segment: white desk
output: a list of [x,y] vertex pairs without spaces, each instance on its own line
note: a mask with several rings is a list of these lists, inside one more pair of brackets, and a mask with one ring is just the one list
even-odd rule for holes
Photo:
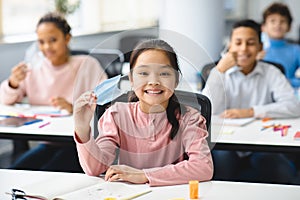
[[[283,152],[293,152],[297,151],[300,152],[300,140],[294,140],[293,138],[296,132],[300,130],[300,118],[295,119],[283,119],[271,120],[267,122],[269,124],[275,123],[273,124],[291,125],[291,129],[289,127],[287,136],[281,136],[281,131],[273,131],[273,128],[269,128],[261,131],[262,128],[266,123],[261,120],[256,120],[246,125],[241,127],[233,126],[229,126],[215,125],[212,119],[211,134],[211,142],[216,144],[216,149],[248,150],[280,151]],[[229,134],[227,133],[232,132]]]
[[[281,200],[285,199],[292,200],[299,200],[300,194],[300,186],[289,185],[269,184],[243,183],[237,182],[215,181],[199,183],[199,193],[200,199],[211,200],[222,200],[226,199],[237,200],[255,200],[264,199]],[[10,196],[5,194],[5,192],[10,192],[12,188],[17,188],[19,189],[23,187],[34,186],[38,184],[43,185],[50,191],[56,189],[62,184],[67,187],[75,181],[82,182],[80,183],[87,182],[94,183],[104,181],[100,178],[90,177],[83,174],[70,173],[50,172],[29,171],[0,169],[0,200],[11,200]],[[152,192],[136,198],[136,200],[147,200],[151,199],[160,200],[170,200],[176,198],[183,198],[187,200],[189,199],[189,186],[185,184],[181,185],[160,187],[151,187]],[[64,198],[66,199],[77,200],[71,195],[64,195],[71,198]],[[85,200],[92,200],[94,199],[86,197]],[[142,185],[134,185],[134,187],[139,187]],[[58,180],[63,180],[62,183]]]
[[[71,116],[65,116],[63,117],[42,117],[43,121],[36,123],[19,127],[0,127],[0,138],[12,139],[16,138],[23,139],[36,140],[59,141],[73,141],[74,126],[73,117]],[[35,109],[46,109],[46,107],[41,107],[33,106],[35,107],[21,106],[6,106],[0,104],[0,108],[1,112],[0,114],[7,113],[30,113],[30,110]],[[50,122],[50,124],[41,128],[38,127],[46,122]]]

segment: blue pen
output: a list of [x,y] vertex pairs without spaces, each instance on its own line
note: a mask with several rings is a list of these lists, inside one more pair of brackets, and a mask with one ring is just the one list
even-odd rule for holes
[[11,117],[17,117],[14,115],[0,115],[0,117],[8,118]]
[[31,121],[29,121],[24,123],[23,125],[28,125],[39,122],[44,121],[41,119],[35,119]]

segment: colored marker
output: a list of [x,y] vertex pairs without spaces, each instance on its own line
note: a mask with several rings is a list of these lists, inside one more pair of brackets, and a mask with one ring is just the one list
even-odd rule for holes
[[45,123],[39,126],[38,128],[42,128],[50,124],[52,122],[48,122],[46,123]]
[[274,127],[276,126],[273,124],[272,125],[264,126],[263,127],[261,130],[262,131],[269,128]]

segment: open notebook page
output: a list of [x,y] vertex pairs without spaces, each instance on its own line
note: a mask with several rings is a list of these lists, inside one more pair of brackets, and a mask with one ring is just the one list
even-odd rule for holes
[[34,183],[29,185],[25,185],[19,189],[23,190],[26,194],[31,195],[41,196],[48,200],[53,200],[51,199],[59,198],[64,195],[68,193],[82,189],[96,184],[100,182],[104,182],[104,180],[98,177],[86,176],[88,175],[82,174],[74,174],[70,175],[69,173],[66,173],[66,175],[56,176],[50,177]]
[[61,196],[62,199],[83,200],[81,199],[90,200],[98,200],[108,198],[114,198],[118,200],[128,200],[133,199],[139,197],[137,196],[145,195],[150,192],[151,192],[149,185],[143,184],[138,185],[136,184],[130,184],[122,182],[102,182],[95,185],[75,191],[71,193]]
[[254,121],[256,119],[254,118],[236,118],[238,119],[230,118],[222,118],[219,116],[215,115],[213,116],[212,117],[212,123],[216,125],[233,126],[243,126],[248,124]]

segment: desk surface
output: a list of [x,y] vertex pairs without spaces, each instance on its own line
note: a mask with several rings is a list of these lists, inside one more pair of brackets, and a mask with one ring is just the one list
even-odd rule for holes
[[[21,138],[32,140],[36,140],[59,141],[71,141],[74,139],[72,138],[74,131],[74,126],[73,117],[71,116],[56,117],[38,116],[38,118],[42,118],[43,121],[36,123],[28,125],[17,127],[0,127],[0,138],[12,139],[16,138],[23,139]],[[15,106],[6,106],[0,104],[1,114],[6,113],[15,113],[30,114],[31,110],[35,110],[49,109],[49,107],[42,106],[19,106],[21,105]],[[50,121],[50,124],[41,128],[38,127]]]
[[[247,183],[220,181],[211,181],[209,182],[204,182],[199,184],[199,193],[200,199],[213,200],[235,199],[240,200],[240,199],[247,200],[265,199],[280,200],[285,199],[294,200],[298,200],[300,195],[300,186],[289,185],[269,184]],[[33,187],[37,184],[43,185],[48,187],[48,190],[53,190],[60,186],[60,180],[63,180],[64,187],[68,187],[69,184],[73,184],[74,180],[80,182],[87,182],[94,183],[103,181],[103,179],[94,177],[90,177],[84,174],[53,172],[28,171],[0,169],[0,200],[10,200],[12,198],[4,192],[9,192],[13,188],[22,188],[30,186]],[[147,200],[151,199],[160,200],[168,200],[178,198],[189,199],[189,186],[185,184],[183,185],[156,187],[151,187],[152,192],[136,198],[138,200]],[[65,195],[65,199],[77,199],[70,195]],[[135,187],[140,187],[143,185],[132,185]],[[93,198],[86,197],[85,199],[93,200]]]
[[[256,120],[244,126],[239,127],[237,126],[225,126],[214,124],[213,120],[212,118],[211,137],[211,141],[216,144],[216,148],[219,149],[247,150],[258,150],[281,151],[289,151],[287,152],[300,151],[300,141],[293,138],[296,132],[300,130],[300,118],[295,118],[293,119],[281,119],[271,120],[267,122],[262,122],[262,120]],[[274,124],[291,125],[286,136],[281,136],[281,131],[273,131],[273,128],[269,128],[262,131],[263,125],[270,124]]]
[[[280,131],[274,132],[271,128],[263,131],[261,131],[263,124],[262,120],[257,120],[245,126],[240,127],[215,125],[212,119],[211,134],[211,141],[216,144],[215,149],[225,149],[255,151],[253,150],[264,151],[293,152],[300,152],[300,141],[292,138],[297,131],[300,131],[300,118],[295,119],[282,119],[274,120],[270,123],[291,125],[291,128],[289,128],[287,136],[282,137]],[[19,127],[0,127],[0,138],[12,139],[17,138],[22,139],[54,141],[73,141],[74,122],[72,116],[67,116],[63,117],[44,117],[42,122],[32,124]],[[4,106],[0,104],[1,112],[27,112],[31,109],[36,109],[37,107]],[[42,128],[39,128],[40,125],[45,123],[50,121],[50,124]],[[232,134],[224,134],[224,129],[231,130]]]

